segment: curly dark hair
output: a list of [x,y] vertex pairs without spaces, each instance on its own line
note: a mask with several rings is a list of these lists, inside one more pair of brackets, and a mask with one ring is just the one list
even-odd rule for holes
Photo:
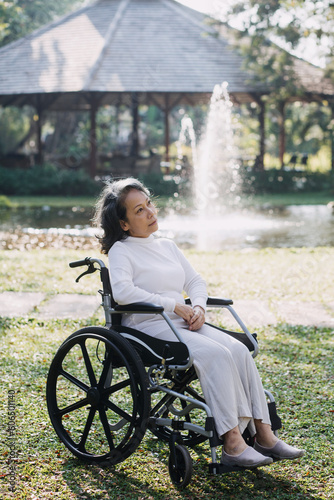
[[109,182],[106,184],[95,206],[95,213],[93,219],[94,224],[103,230],[102,236],[97,236],[100,242],[102,253],[107,254],[109,250],[115,242],[125,239],[129,234],[121,228],[120,221],[127,221],[125,199],[128,193],[133,189],[140,191],[150,197],[150,191],[138,180],[132,177]]

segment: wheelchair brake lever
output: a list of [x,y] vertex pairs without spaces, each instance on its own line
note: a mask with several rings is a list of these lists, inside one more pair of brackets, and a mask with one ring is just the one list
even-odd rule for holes
[[91,274],[98,270],[99,269],[95,268],[93,263],[90,263],[87,270],[77,277],[75,281],[78,282],[84,275]]

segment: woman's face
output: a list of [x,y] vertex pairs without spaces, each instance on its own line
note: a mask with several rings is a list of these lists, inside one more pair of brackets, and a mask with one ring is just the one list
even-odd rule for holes
[[127,195],[124,202],[126,210],[126,221],[122,220],[120,222],[121,226],[124,231],[128,231],[129,236],[142,238],[146,238],[156,231],[158,230],[157,211],[150,199],[145,193],[136,189],[132,189]]

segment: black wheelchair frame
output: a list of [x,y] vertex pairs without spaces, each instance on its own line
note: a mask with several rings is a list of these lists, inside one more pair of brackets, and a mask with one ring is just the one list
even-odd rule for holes
[[[46,393],[47,405],[52,425],[63,444],[78,458],[93,463],[114,465],[123,461],[137,449],[147,429],[160,439],[169,443],[170,453],[168,466],[171,479],[175,485],[182,488],[190,483],[192,472],[192,461],[187,446],[191,447],[208,440],[211,448],[211,461],[209,471],[214,474],[246,470],[242,467],[228,467],[217,460],[217,447],[223,443],[218,437],[210,408],[205,403],[192,362],[192,357],[179,332],[161,306],[147,303],[139,303],[122,306],[115,303],[110,285],[109,272],[102,260],[90,257],[69,264],[72,268],[87,266],[86,270],[77,278],[99,271],[103,289],[99,290],[106,321],[105,327],[88,327],[80,329],[68,337],[59,348],[49,368]],[[122,314],[160,314],[176,336],[175,342],[167,342],[153,338],[139,331],[121,325]],[[209,297],[207,305],[211,308],[226,308],[232,315],[242,331],[234,332],[212,325],[223,333],[230,335],[247,345],[254,358],[258,352],[257,334],[251,334],[232,306],[233,300]],[[265,389],[273,430],[276,434],[281,425],[273,395]],[[252,438],[246,430],[243,436],[248,444],[252,444]]]

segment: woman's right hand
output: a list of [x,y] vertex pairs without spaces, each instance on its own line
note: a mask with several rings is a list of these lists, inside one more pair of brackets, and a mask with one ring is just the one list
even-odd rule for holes
[[182,318],[189,324],[191,319],[193,316],[194,315],[194,311],[192,307],[188,305],[180,303],[176,303],[174,310],[175,314],[176,314]]

